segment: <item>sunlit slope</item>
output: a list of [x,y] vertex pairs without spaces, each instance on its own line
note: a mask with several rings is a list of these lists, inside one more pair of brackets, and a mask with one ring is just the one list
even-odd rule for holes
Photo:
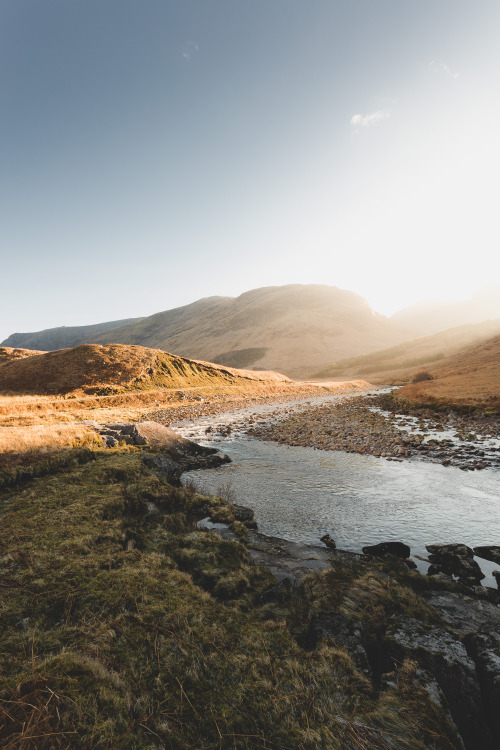
[[291,285],[258,289],[246,293],[237,298],[215,298],[158,314],[99,336],[99,343],[130,343],[162,348],[183,356],[217,362],[234,367],[254,367],[277,370],[293,377],[307,376],[316,369],[326,365],[333,360],[381,348],[404,340],[408,335],[384,316],[374,313],[366,301],[357,294],[333,287],[318,285]]
[[477,324],[456,327],[433,335],[410,340],[396,346],[371,353],[340,361],[315,373],[315,377],[341,379],[363,378],[375,383],[402,383],[413,377],[417,369],[428,369],[453,354],[457,354],[465,348],[486,341],[500,331],[500,319]]
[[102,394],[133,390],[143,390],[163,388],[180,388],[210,385],[236,385],[251,381],[274,382],[287,382],[288,378],[275,372],[249,372],[181,358],[160,350],[137,346],[111,345],[106,346],[86,344],[75,348],[43,353],[3,362],[0,366],[0,394],[64,394],[73,393]]
[[475,407],[500,411],[500,334],[481,344],[469,348],[446,358],[427,369],[434,379],[407,385],[398,391],[397,397],[420,403],[436,403],[440,405],[454,405],[460,407]]
[[11,361],[44,353],[44,351],[39,351],[27,349],[0,346],[0,364]]

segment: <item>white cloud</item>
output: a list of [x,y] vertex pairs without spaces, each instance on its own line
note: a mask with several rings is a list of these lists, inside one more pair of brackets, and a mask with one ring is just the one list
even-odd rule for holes
[[432,60],[428,63],[428,67],[440,70],[450,77],[456,80],[459,76],[459,73],[453,73],[449,67],[444,61],[440,60]]
[[353,127],[355,132],[359,132],[360,129],[372,126],[390,117],[391,113],[386,110],[378,110],[366,115],[360,114],[356,114],[351,117],[350,122],[351,126]]
[[191,60],[192,57],[199,52],[199,47],[197,43],[193,41],[188,41],[183,45],[182,52],[182,56],[187,60]]

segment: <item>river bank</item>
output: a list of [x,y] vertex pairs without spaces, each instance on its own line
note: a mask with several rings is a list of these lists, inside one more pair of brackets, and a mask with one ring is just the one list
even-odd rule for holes
[[446,466],[455,466],[466,471],[500,467],[500,416],[460,415],[452,411],[440,413],[421,407],[403,406],[386,393],[354,397],[345,401],[309,407],[279,420],[260,419],[257,423],[248,426],[247,434],[264,441],[273,441],[289,445],[372,455],[390,460],[402,461],[409,458],[416,457]]

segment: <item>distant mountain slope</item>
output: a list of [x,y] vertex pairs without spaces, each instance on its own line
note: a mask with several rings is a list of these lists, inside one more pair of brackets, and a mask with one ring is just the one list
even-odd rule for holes
[[4,340],[0,346],[15,348],[33,349],[47,351],[76,346],[83,343],[88,343],[95,335],[141,320],[141,318],[131,318],[122,320],[84,326],[65,326],[43,330],[38,332],[22,333],[14,333]]
[[476,345],[500,333],[500,319],[481,323],[455,327],[432,335],[409,340],[390,348],[352,358],[342,360],[316,373],[316,378],[341,379],[363,378],[375,383],[403,382],[415,374],[416,368],[421,369],[442,361],[447,357],[473,345]]
[[393,322],[412,331],[418,335],[429,335],[453,327],[481,322],[490,319],[500,319],[500,284],[481,289],[469,300],[444,301],[440,300],[428,300],[414,304],[395,313],[391,318]]
[[333,360],[392,345],[408,338],[408,332],[402,330],[387,318],[374,312],[363,298],[352,292],[321,285],[290,285],[277,287],[268,287],[249,291],[236,298],[207,298],[187,306],[163,312],[100,335],[93,338],[96,343],[118,343],[137,344],[165,349],[183,356],[231,365],[277,370],[293,377],[304,377]]
[[130,390],[145,390],[163,388],[177,388],[208,385],[236,385],[256,381],[279,383],[290,382],[286,376],[272,372],[249,372],[181,358],[160,350],[136,346],[114,345],[105,346],[86,344],[75,348],[39,353],[35,355],[0,362],[0,394],[65,394],[77,392],[102,395]]
[[410,384],[397,391],[397,398],[423,403],[433,403],[461,407],[479,407],[498,412],[500,408],[500,334],[476,346],[470,347],[448,357],[426,369],[433,379]]

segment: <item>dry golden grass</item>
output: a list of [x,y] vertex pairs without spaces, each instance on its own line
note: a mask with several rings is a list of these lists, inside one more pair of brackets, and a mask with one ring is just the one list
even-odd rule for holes
[[24,358],[36,355],[45,353],[46,352],[19,348],[4,347],[0,347],[0,364],[2,363]]
[[75,348],[35,354],[36,356],[12,356],[0,364],[0,392],[9,395],[46,394],[101,395],[112,394],[133,390],[150,390],[160,387],[174,388],[205,385],[240,384],[250,381],[288,382],[288,378],[277,373],[245,371],[177,357],[161,350],[138,346],[112,345],[105,346],[86,344]]
[[[37,453],[50,452],[92,441],[96,434],[92,428],[81,423],[89,420],[97,422],[140,421],[150,409],[174,410],[180,407],[199,406],[202,401],[210,407],[212,403],[230,405],[257,398],[276,398],[307,393],[313,394],[326,387],[308,383],[296,383],[277,373],[245,371],[175,357],[164,352],[136,346],[113,346],[85,345],[80,347],[13,359],[0,366],[0,384],[4,392],[16,389],[16,394],[0,395],[0,460],[12,459],[17,454],[23,462]],[[359,381],[355,384],[333,383],[334,390],[343,390],[347,387],[364,387],[366,383]],[[74,385],[73,391],[60,393]],[[33,393],[38,387],[43,395]],[[46,395],[51,391],[59,391],[52,395]]]
[[417,338],[387,349],[340,361],[316,374],[315,377],[328,378],[352,378],[361,377],[378,384],[393,383],[399,384],[408,382],[418,369],[427,369],[442,362],[452,355],[458,354],[469,348],[483,343],[500,333],[500,319],[474,324],[460,326],[428,336]]
[[51,451],[62,447],[73,446],[93,441],[96,435],[95,431],[90,429],[86,425],[72,423],[74,424],[46,424],[27,426],[0,427],[0,456],[11,453],[25,453],[35,451]]
[[433,365],[425,368],[432,375],[433,379],[407,385],[398,391],[397,397],[419,403],[432,403],[445,406],[470,407],[500,412],[500,336],[496,336],[482,344],[468,348]]

